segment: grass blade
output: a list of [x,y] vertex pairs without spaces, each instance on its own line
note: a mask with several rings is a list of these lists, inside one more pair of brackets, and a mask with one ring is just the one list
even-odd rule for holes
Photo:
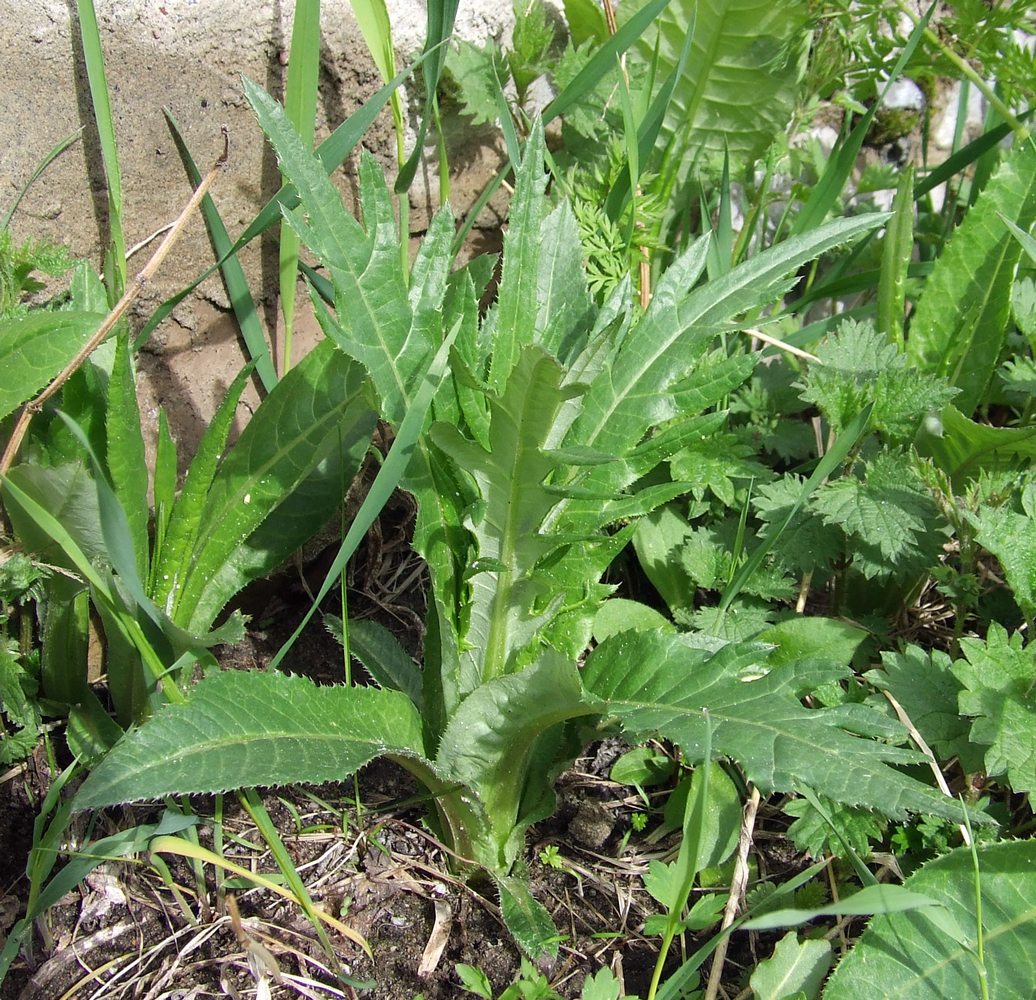
[[893,206],[893,216],[887,225],[884,240],[878,289],[877,316],[877,327],[902,349],[904,344],[905,286],[913,250],[914,225],[913,168],[909,167],[901,176]]
[[76,6],[94,116],[98,134],[108,191],[109,233],[111,244],[105,256],[105,274],[109,305],[114,305],[123,295],[126,285],[126,250],[122,222],[123,203],[119,162],[111,105],[97,20],[92,0],[77,0]]
[[[284,101],[286,114],[309,149],[313,143],[320,57],[320,0],[296,0]],[[298,254],[300,243],[296,234],[287,223],[281,222],[279,244],[279,286],[281,310],[284,321],[284,335],[281,371],[287,371],[291,366],[295,308],[298,279]]]
[[58,142],[43,158],[18,192],[11,206],[0,221],[0,231],[7,229],[13,216],[21,201],[35,182],[56,158],[81,136],[82,130],[80,127]]
[[[206,195],[200,206],[219,269],[239,328],[255,370],[266,392],[272,391],[278,380],[271,355],[245,275],[222,219],[211,196]],[[182,161],[193,186],[197,186],[201,181],[201,175],[180,131],[178,123],[170,110],[165,108],[164,112]]]

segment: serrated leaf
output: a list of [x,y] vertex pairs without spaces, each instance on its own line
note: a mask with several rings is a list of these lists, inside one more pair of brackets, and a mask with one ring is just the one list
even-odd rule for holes
[[546,183],[543,161],[544,143],[542,124],[537,119],[527,141],[521,166],[517,173],[515,193],[510,206],[508,228],[505,235],[501,280],[497,300],[484,325],[483,335],[492,343],[488,385],[500,395],[523,348],[535,341],[536,318],[539,313],[538,295],[541,291],[540,256],[541,227],[545,208],[544,192]]
[[962,392],[955,405],[967,416],[980,404],[999,359],[1010,317],[1010,290],[1021,247],[999,217],[1001,213],[1026,230],[1036,217],[1036,144],[1025,140],[1014,145],[946,245],[936,264],[916,305],[907,340],[907,355],[921,369],[949,378]]
[[959,696],[960,714],[972,718],[971,741],[987,748],[985,755],[986,770],[994,777],[1006,774],[1015,792],[1030,792],[1036,789],[1036,657],[1031,646],[1023,647],[1021,634],[1009,635],[999,624],[991,623],[985,642],[972,638],[961,639],[961,648],[967,658],[954,662],[952,672],[964,687]]
[[854,1000],[862,996],[932,1000],[977,995],[980,989],[974,950],[977,938],[976,915],[976,877],[981,879],[985,971],[989,997],[1028,997],[1036,976],[1033,953],[1029,945],[1036,912],[1036,842],[1029,840],[977,846],[976,850],[980,876],[976,876],[971,850],[962,847],[924,866],[905,881],[906,889],[931,897],[945,907],[944,914],[964,931],[962,941],[935,924],[925,909],[874,917],[857,943],[838,966],[823,992],[824,1000]]
[[902,652],[884,651],[882,655],[882,669],[868,672],[868,679],[880,688],[887,690],[895,697],[918,730],[941,759],[946,759],[967,750],[968,725],[960,716],[958,709],[958,695],[962,687],[951,671],[951,657],[939,650],[926,650],[910,644]]
[[520,672],[493,679],[481,685],[464,700],[444,731],[436,758],[436,770],[447,780],[457,781],[477,792],[491,821],[480,846],[486,854],[477,860],[498,871],[508,871],[520,842],[516,837],[532,819],[519,814],[527,780],[542,781],[531,767],[540,737],[548,730],[568,720],[594,711],[584,699],[578,672],[571,661],[548,648],[535,663]]
[[760,962],[751,975],[750,984],[757,1000],[783,1000],[796,993],[809,1000],[817,995],[834,958],[830,944],[824,940],[811,940],[799,941],[796,932],[789,932],[777,944],[771,957]]
[[943,408],[957,393],[944,379],[908,364],[906,356],[870,323],[849,320],[842,323],[834,334],[815,349],[821,363],[810,366],[802,387],[801,398],[817,405],[836,431],[840,431],[869,403],[873,403],[870,426],[895,440],[913,438],[924,415]]
[[507,927],[522,950],[535,959],[544,955],[556,957],[558,951],[558,932],[546,908],[535,899],[527,882],[520,878],[512,876],[508,877],[497,875],[494,880],[499,891],[501,914]]
[[792,791],[805,785],[837,801],[873,808],[895,819],[912,810],[959,819],[959,805],[890,765],[920,760],[919,754],[855,735],[843,728],[839,715],[829,709],[805,709],[798,697],[845,673],[837,664],[809,661],[788,663],[772,669],[766,664],[766,647],[750,644],[729,644],[714,654],[690,646],[684,637],[628,632],[606,640],[591,653],[582,676],[588,692],[602,701],[602,710],[618,718],[633,741],[661,734],[679,744],[690,762],[698,761],[704,741],[703,709],[709,709],[715,753],[733,758],[762,791]]
[[423,754],[422,722],[409,698],[399,692],[359,687],[318,687],[306,678],[278,673],[248,673],[233,671],[214,674],[198,683],[185,704],[166,706],[148,722],[127,734],[86,780],[76,797],[76,808],[82,810],[182,793],[213,793],[243,787],[340,781],[373,758],[388,753],[419,757]]
[[633,49],[640,74],[646,74],[655,59],[656,36],[658,49],[656,73],[661,80],[677,66],[688,28],[693,25],[692,50],[669,101],[662,132],[662,143],[676,137],[674,145],[685,166],[702,154],[721,158],[725,152],[739,161],[752,161],[787,125],[795,102],[796,86],[802,72],[807,5],[799,0],[775,5],[755,0],[709,0],[695,3],[677,0],[654,20],[658,31],[648,30]]
[[[327,448],[342,445],[346,453],[369,432],[372,424],[369,410],[361,394],[362,372],[324,341],[284,376],[259,408],[233,448],[222,461],[209,490],[187,568],[174,601],[175,619],[193,632],[206,628],[229,597],[226,581],[221,578],[237,552],[310,475]],[[266,537],[266,544],[281,547],[264,561],[275,564],[290,555],[291,537]],[[309,522],[309,534],[321,525]],[[295,518],[304,512],[289,508]]]
[[997,557],[1019,604],[1031,618],[1036,612],[1036,483],[1029,482],[1024,488],[1020,499],[1023,513],[1018,513],[1008,505],[997,507],[983,505],[976,514],[967,513],[968,519],[976,529],[978,542]]
[[0,420],[41,389],[59,373],[98,328],[105,316],[89,312],[61,312],[39,311],[26,316],[0,322],[0,369],[5,373],[0,389]]

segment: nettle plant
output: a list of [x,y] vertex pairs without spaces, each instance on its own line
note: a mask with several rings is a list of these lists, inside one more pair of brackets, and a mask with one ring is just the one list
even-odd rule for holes
[[921,758],[900,746],[906,731],[865,706],[807,709],[800,698],[845,676],[860,633],[836,622],[817,620],[774,626],[762,642],[728,643],[703,635],[626,630],[601,641],[586,657],[594,617],[611,591],[601,578],[645,514],[687,488],[678,481],[646,486],[647,474],[709,425],[706,414],[751,373],[753,356],[721,350],[721,333],[737,329],[740,317],[779,298],[801,264],[882,224],[882,215],[840,220],[771,248],[714,281],[702,282],[710,242],[700,239],[665,272],[648,309],[639,315],[626,282],[598,309],[587,292],[575,219],[565,201],[552,208],[547,197],[542,128],[534,125],[519,169],[495,305],[482,317],[477,304],[491,269],[480,259],[451,274],[454,221],[447,207],[435,217],[406,278],[390,194],[378,165],[368,156],[360,170],[361,223],[349,215],[326,175],[269,95],[249,85],[249,97],[301,204],[285,218],[331,273],[337,314],[317,304],[327,337],[366,368],[383,418],[398,429],[448,355],[449,361],[401,482],[420,505],[414,545],[430,566],[431,598],[423,666],[395,651],[391,664],[368,663],[380,686],[320,686],[279,672],[213,672],[198,683],[185,704],[168,706],[125,737],[87,779],[76,797],[79,810],[182,793],[341,779],[379,755],[399,763],[429,790],[438,832],[468,874],[487,873],[497,885],[505,917],[521,945],[533,955],[556,947],[553,925],[520,876],[525,829],[554,810],[552,779],[595,736],[618,724],[632,742],[659,736],[678,743],[687,762],[728,757],[764,792],[811,788],[832,799],[900,816],[911,810],[957,818],[959,806],[896,768]]

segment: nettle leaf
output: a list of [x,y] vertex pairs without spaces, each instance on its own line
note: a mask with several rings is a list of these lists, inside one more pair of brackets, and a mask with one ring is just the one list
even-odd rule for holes
[[1018,513],[1007,504],[997,507],[983,505],[976,514],[967,513],[968,519],[977,530],[977,541],[999,560],[1017,601],[1030,617],[1036,613],[1036,482],[1029,481],[1021,492],[1020,502],[1023,513]]
[[509,78],[510,74],[506,61],[496,42],[492,39],[488,39],[481,47],[459,39],[447,56],[445,68],[456,87],[462,113],[472,118],[474,124],[496,123],[499,113],[498,92]]
[[909,645],[902,652],[882,651],[882,668],[869,671],[866,676],[871,683],[893,695],[921,734],[942,760],[961,755],[966,768],[974,770],[968,759],[976,756],[968,741],[968,724],[959,714],[958,701],[961,685],[953,674],[951,657],[939,650],[925,650],[915,645]]
[[868,462],[863,480],[847,475],[821,487],[811,501],[811,506],[830,525],[837,525],[854,539],[854,566],[869,578],[909,566],[926,565],[937,557],[941,539],[937,532],[937,510],[906,457],[892,452],[881,452]]
[[991,623],[985,642],[971,638],[961,639],[961,648],[967,659],[954,661],[952,672],[965,688],[959,695],[960,713],[974,719],[971,726],[971,741],[987,747],[985,758],[987,772],[993,776],[1007,775],[1014,792],[1032,792],[1036,787],[1036,652],[1031,645],[1025,647],[1020,633],[1009,634],[999,624]]
[[[845,855],[844,842],[862,857],[870,857],[873,844],[881,842],[888,824],[882,818],[870,811],[846,806],[821,797],[827,816],[821,815],[807,799],[801,798],[784,803],[782,809],[785,814],[795,818],[786,832],[797,849],[818,858],[830,853],[840,857]],[[827,820],[834,824],[834,830]]]
[[840,432],[869,403],[873,403],[871,426],[894,440],[912,438],[925,414],[942,409],[958,392],[945,379],[908,364],[907,357],[874,328],[873,323],[849,320],[841,324],[836,332],[817,347],[815,352],[821,363],[811,365],[801,388],[802,399],[817,404],[836,432]]
[[790,661],[772,669],[766,660],[768,647],[757,644],[729,644],[714,653],[693,646],[691,637],[629,632],[606,640],[590,654],[581,677],[589,694],[600,700],[602,711],[619,719],[632,742],[660,735],[677,742],[690,763],[699,761],[706,736],[705,710],[710,716],[714,753],[734,759],[762,792],[795,791],[806,785],[836,801],[872,809],[894,819],[913,811],[959,819],[960,805],[891,766],[919,762],[922,756],[859,733],[873,723],[873,732],[887,733],[887,723],[878,713],[845,715],[834,709],[806,709],[799,698],[823,684],[845,677],[848,671],[839,663],[812,658]]
[[[828,525],[808,504],[804,504],[794,515],[775,547],[782,562],[792,570],[806,572],[828,566],[842,555],[844,536],[837,526]],[[800,501],[805,479],[794,474],[788,474],[773,482],[762,484],[752,497],[752,505],[763,524],[758,533],[760,537],[766,537],[773,525],[783,523],[788,514]]]

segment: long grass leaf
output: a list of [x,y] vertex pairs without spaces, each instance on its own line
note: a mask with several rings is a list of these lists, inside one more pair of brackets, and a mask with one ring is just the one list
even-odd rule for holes
[[109,225],[111,245],[106,255],[105,267],[109,305],[113,305],[121,298],[126,286],[126,250],[122,224],[123,201],[119,160],[109,90],[106,77],[103,52],[93,0],[75,0],[93,111],[100,145],[108,192]]
[[[247,280],[231,240],[213,199],[207,193],[200,207],[228,297],[251,360],[264,389],[269,393],[278,382],[270,351]],[[201,181],[201,175],[184,139],[178,123],[170,110],[165,108],[164,112],[182,161],[192,184],[196,187]]]
[[[320,0],[296,0],[284,101],[286,114],[307,147],[313,144],[320,58]],[[282,222],[279,241],[279,286],[281,311],[284,321],[284,334],[281,372],[291,368],[296,296],[298,283],[298,237],[288,224]]]
[[437,90],[445,62],[447,50],[446,44],[452,35],[460,0],[435,0],[426,4],[427,24],[425,45],[423,55],[427,60],[424,67],[425,99],[420,125],[412,153],[397,175],[395,190],[397,194],[405,193],[411,185],[422,157],[430,119],[438,120]]
[[905,285],[913,249],[914,223],[913,172],[912,166],[902,173],[893,205],[893,215],[886,228],[882,251],[877,309],[877,328],[902,348],[905,311]]
[[61,140],[45,155],[19,190],[9,209],[0,220],[0,231],[7,229],[14,214],[20,203],[34,183],[44,172],[54,160],[79,138],[82,132],[80,127]]
[[790,228],[792,235],[804,233],[816,228],[824,220],[842,191],[856,163],[865,137],[887,91],[902,74],[920,43],[936,5],[932,3],[924,15],[919,19],[889,74],[878,98],[852,131],[841,141],[833,152],[821,177]]

